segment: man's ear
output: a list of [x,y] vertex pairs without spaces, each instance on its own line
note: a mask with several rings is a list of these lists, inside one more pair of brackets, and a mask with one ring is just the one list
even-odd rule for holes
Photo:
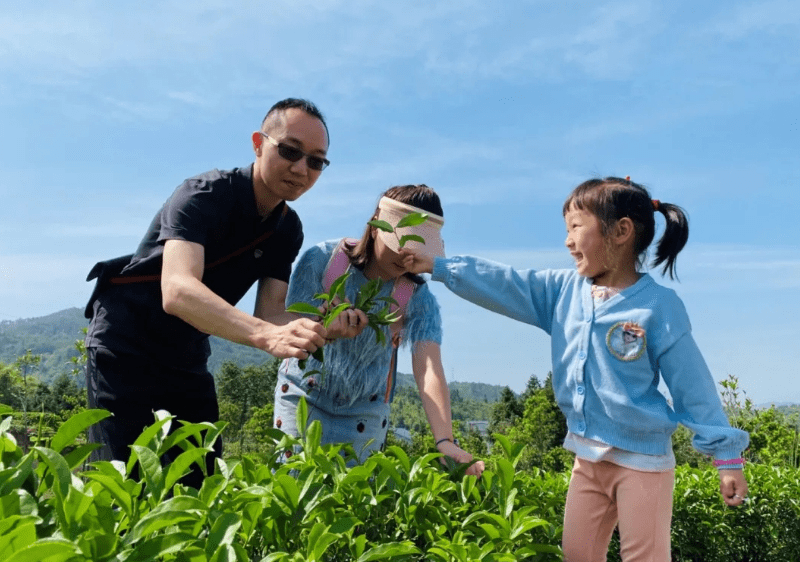
[[258,154],[261,147],[263,141],[263,137],[259,131],[253,132],[251,137],[254,151]]
[[618,220],[614,228],[613,237],[615,243],[621,245],[633,240],[635,233],[635,225],[629,217],[624,217]]

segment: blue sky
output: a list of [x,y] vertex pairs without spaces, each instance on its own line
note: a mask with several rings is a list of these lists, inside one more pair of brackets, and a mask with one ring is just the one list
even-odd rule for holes
[[[252,162],[249,137],[273,102],[289,96],[308,97],[324,111],[331,133],[330,168],[295,206],[304,222],[307,243],[360,233],[381,192],[392,185],[424,182],[441,194],[447,221],[443,231],[448,254],[469,253],[527,268],[569,267],[561,204],[573,186],[593,176],[627,175],[649,187],[656,198],[682,205],[689,213],[692,234],[677,263],[681,283],[672,283],[686,303],[698,342],[717,381],[733,373],[754,402],[800,401],[800,243],[800,4],[792,0],[711,2],[602,1],[558,3],[514,0],[495,2],[460,0],[435,2],[301,1],[23,2],[4,2],[0,22],[0,320],[34,317],[85,304],[92,286],[83,281],[93,262],[133,251],[158,207],[185,178],[212,168],[228,168]],[[521,392],[531,373],[543,378],[550,369],[548,338],[538,330],[483,311],[432,284],[442,306],[445,331],[443,354],[448,380],[501,383]],[[410,359],[404,356],[399,367],[410,372]],[[252,293],[239,306],[251,311]]]

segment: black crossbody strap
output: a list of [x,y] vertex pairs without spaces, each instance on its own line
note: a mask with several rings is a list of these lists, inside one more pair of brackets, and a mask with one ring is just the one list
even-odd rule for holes
[[[284,205],[281,215],[274,228],[260,236],[246,245],[210,263],[205,265],[205,271],[215,268],[244,253],[254,248],[269,238],[277,229],[288,211],[288,205]],[[118,285],[134,283],[159,281],[161,278],[161,274],[152,274],[150,275],[116,276],[109,279],[110,283]]]

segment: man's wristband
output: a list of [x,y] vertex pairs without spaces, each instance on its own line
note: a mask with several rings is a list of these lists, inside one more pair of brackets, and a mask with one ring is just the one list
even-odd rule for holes
[[453,443],[453,439],[446,437],[446,438],[439,439],[437,442],[436,440],[435,447],[439,448],[438,447],[440,443],[447,441]]

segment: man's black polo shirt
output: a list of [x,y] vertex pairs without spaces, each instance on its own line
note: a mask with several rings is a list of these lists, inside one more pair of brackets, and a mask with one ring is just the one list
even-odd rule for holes
[[[251,166],[224,171],[214,170],[189,179],[179,186],[156,215],[129,264],[122,270],[122,276],[157,274],[161,272],[164,241],[172,239],[193,242],[204,246],[207,265],[248,245],[265,233],[273,230],[269,237],[255,247],[207,271],[203,278],[204,285],[234,306],[259,279],[270,278],[288,282],[292,264],[303,242],[302,226],[298,216],[290,207],[284,215],[283,202],[267,217],[262,219],[258,212],[253,189]],[[178,318],[163,312],[160,285],[158,281],[111,285],[92,303],[93,313],[86,339],[86,347],[104,347],[114,351],[146,355],[166,364],[188,367],[204,365],[210,353],[208,336]]]

